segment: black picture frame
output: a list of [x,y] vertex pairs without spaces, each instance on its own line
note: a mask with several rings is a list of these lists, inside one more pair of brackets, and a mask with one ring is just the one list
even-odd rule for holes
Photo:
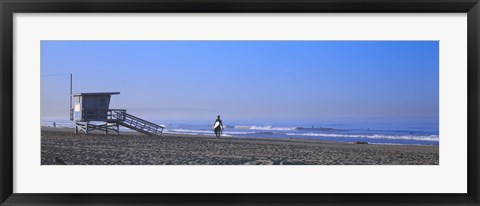
[[[479,55],[480,39],[479,32],[480,6],[478,0],[337,0],[178,0],[86,0],[82,1],[74,0],[0,0],[1,20],[0,56],[1,68],[0,112],[1,116],[0,123],[0,173],[0,185],[1,205],[230,205],[380,205],[480,205],[479,194],[479,127],[478,123],[479,113]],[[175,13],[192,12],[230,12],[253,13],[257,12],[278,13],[282,12],[291,13],[321,12],[344,13],[364,13],[368,12],[377,13],[467,13],[468,23],[468,157],[468,189],[466,194],[25,194],[13,193],[13,107],[13,21],[13,13],[32,13],[34,12],[45,13],[100,13],[123,12],[132,13],[161,12]]]

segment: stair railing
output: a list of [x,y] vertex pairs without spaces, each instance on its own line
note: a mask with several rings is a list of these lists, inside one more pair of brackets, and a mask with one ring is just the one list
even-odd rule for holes
[[164,131],[164,127],[137,117],[126,113],[126,110],[122,109],[111,109],[109,110],[108,111],[108,116],[107,114],[108,119],[120,121],[135,130],[146,133],[154,135],[160,134]]

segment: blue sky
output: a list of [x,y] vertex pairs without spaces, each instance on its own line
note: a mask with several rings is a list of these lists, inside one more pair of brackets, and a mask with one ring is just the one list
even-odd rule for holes
[[135,115],[151,118],[170,120],[210,120],[220,113],[226,119],[244,120],[279,119],[371,118],[438,118],[439,90],[439,43],[435,41],[41,41],[41,114],[43,119],[68,119],[69,72],[74,74],[74,92],[100,92],[117,91],[122,93],[112,98],[111,108],[122,108]]

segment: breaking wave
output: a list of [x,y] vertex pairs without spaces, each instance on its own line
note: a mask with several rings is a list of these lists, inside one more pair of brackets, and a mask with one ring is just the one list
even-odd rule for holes
[[257,130],[276,131],[289,131],[298,130],[317,131],[329,131],[338,130],[334,128],[318,127],[284,127],[264,126],[230,126],[230,128],[232,128],[240,130]]
[[416,135],[392,135],[364,134],[338,134],[318,133],[286,133],[286,135],[295,136],[303,136],[324,137],[328,137],[349,138],[360,138],[381,139],[391,139],[410,140],[433,141],[439,141],[439,139],[438,135],[414,136]]
[[244,130],[266,130],[283,131],[288,131],[295,130],[298,128],[296,127],[282,127],[264,126],[234,126],[235,129]]

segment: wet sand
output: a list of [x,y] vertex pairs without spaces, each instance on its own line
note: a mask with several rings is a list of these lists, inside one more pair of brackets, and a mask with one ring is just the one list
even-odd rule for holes
[[72,129],[43,127],[41,134],[41,165],[59,165],[63,164],[72,165],[439,165],[439,159],[438,146],[396,145],[378,145],[343,143],[304,139],[292,139],[242,138],[224,137],[218,140],[213,136],[199,136],[172,134],[164,134],[160,137],[152,137],[133,132],[123,132],[119,135],[111,134],[107,135],[101,134],[74,134]]

